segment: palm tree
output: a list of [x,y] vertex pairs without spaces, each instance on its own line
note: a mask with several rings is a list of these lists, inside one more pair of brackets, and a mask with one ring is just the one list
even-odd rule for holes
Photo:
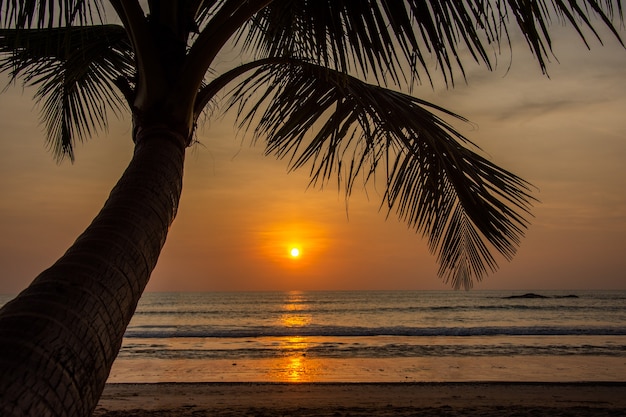
[[[456,288],[467,287],[497,267],[494,252],[510,260],[523,234],[532,200],[527,182],[482,157],[478,148],[443,119],[465,119],[436,105],[402,92],[421,82],[432,83],[432,67],[439,69],[446,84],[452,87],[469,59],[491,67],[501,45],[509,43],[509,31],[518,27],[544,72],[551,51],[548,24],[553,18],[571,23],[584,40],[583,29],[597,36],[590,19],[594,15],[619,38],[611,20],[622,13],[620,0],[525,1],[447,0],[209,0],[165,1],[109,0],[107,7],[102,0],[26,0],[21,2],[0,0],[0,70],[34,88],[50,146],[57,159],[74,158],[73,146],[107,124],[107,112],[131,111],[135,149],[131,162],[93,222],[59,260],[0,311],[0,411],[3,416],[88,416],[94,410],[122,341],[122,337],[151,274],[177,210],[181,191],[185,150],[194,143],[194,130],[200,114],[221,93],[229,98],[226,108],[236,110],[243,129],[253,129],[256,138],[265,142],[266,152],[289,160],[291,168],[309,167],[312,183],[323,183],[336,176],[348,195],[360,178],[367,183],[381,177],[386,190],[381,204],[426,237],[440,264],[440,275]],[[220,52],[230,44],[240,47],[246,62],[218,73],[213,67]],[[113,24],[107,23],[107,13],[116,17]]]

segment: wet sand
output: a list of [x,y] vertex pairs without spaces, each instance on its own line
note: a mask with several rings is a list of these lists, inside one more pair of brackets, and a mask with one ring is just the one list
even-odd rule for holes
[[482,416],[535,416],[626,416],[626,382],[597,383],[477,383],[456,383],[167,383],[145,384],[108,384],[93,416],[100,417],[134,416],[138,417],[237,416],[330,416],[335,417],[390,416]]

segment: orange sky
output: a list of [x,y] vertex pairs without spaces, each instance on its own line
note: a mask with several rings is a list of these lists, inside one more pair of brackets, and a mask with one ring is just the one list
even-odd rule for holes
[[[569,32],[555,42],[558,61],[550,67],[551,80],[543,76],[522,45],[514,45],[512,68],[507,72],[509,55],[503,56],[493,74],[482,68],[469,68],[468,85],[460,84],[453,89],[421,87],[416,94],[469,118],[473,125],[455,125],[484,149],[490,159],[533,183],[538,189],[533,221],[516,258],[510,264],[502,260],[500,271],[474,286],[479,289],[626,289],[626,55],[626,51],[608,36],[604,48],[594,43],[591,53]],[[262,148],[250,148],[245,138],[234,130],[231,116],[207,121],[197,134],[201,144],[188,151],[185,184],[180,210],[148,290],[219,290],[447,289],[436,276],[437,266],[421,238],[404,225],[378,212],[379,196],[376,189],[356,193],[346,206],[342,193],[331,183],[324,190],[308,189],[306,171],[286,174],[286,163],[262,156]],[[129,118],[111,121],[110,129],[78,149],[76,162],[57,165],[44,145],[44,136],[30,95],[17,86],[0,95],[0,272],[0,293],[16,293],[61,255],[97,212],[131,156]],[[292,245],[302,249],[298,260],[288,256]]]

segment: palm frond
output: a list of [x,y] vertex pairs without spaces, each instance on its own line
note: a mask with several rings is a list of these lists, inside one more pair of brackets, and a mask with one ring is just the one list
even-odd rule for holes
[[198,26],[202,25],[212,18],[226,1],[227,0],[196,0],[193,6],[195,10],[195,15],[191,17],[195,20],[195,21]]
[[303,61],[291,60],[291,65],[268,65],[260,68],[240,83],[232,92],[232,106],[237,107],[243,128],[255,125],[255,138],[266,137],[266,153],[289,159],[292,170],[310,165],[312,183],[324,183],[336,175],[349,195],[359,177],[366,183],[385,174],[385,191],[382,204],[416,230],[427,237],[431,251],[437,254],[440,265],[439,274],[456,288],[470,288],[474,279],[480,280],[487,273],[498,268],[492,252],[494,248],[506,258],[512,257],[527,225],[524,216],[529,214],[532,199],[527,183],[515,175],[497,166],[470,149],[474,145],[445,121],[442,117],[463,118],[438,106],[396,91],[369,84],[347,75]]
[[20,1],[10,0],[0,0],[0,24],[7,28],[11,27],[19,29],[36,28],[46,28],[70,26],[76,24],[81,25],[92,24],[95,17],[101,21],[104,15],[104,10],[102,0],[24,0]]
[[620,38],[611,21],[616,11],[622,17],[621,0],[468,0],[460,1],[438,0],[275,0],[259,13],[241,33],[244,46],[257,53],[258,58],[272,56],[290,56],[314,60],[344,72],[355,72],[381,80],[391,80],[397,83],[408,78],[425,76],[431,80],[431,69],[434,64],[441,72],[447,84],[453,84],[457,70],[463,75],[467,59],[481,63],[491,68],[502,44],[508,44],[510,31],[519,30],[544,71],[552,53],[549,26],[554,19],[569,23],[585,41],[584,29],[590,29],[596,34],[591,16],[596,16]]
[[106,128],[108,108],[118,112],[124,102],[123,98],[114,87],[119,79],[132,80],[134,63],[130,44],[122,27],[111,25],[45,29],[17,30],[9,29],[0,30],[0,71],[8,72],[13,79],[22,78],[24,85],[36,87],[35,99],[42,104],[41,116],[47,131],[48,143],[57,159],[67,156],[73,161],[75,140],[82,141],[91,135],[93,128]]

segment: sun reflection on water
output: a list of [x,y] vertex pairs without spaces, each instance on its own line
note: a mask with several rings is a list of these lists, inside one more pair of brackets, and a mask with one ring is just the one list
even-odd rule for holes
[[281,324],[286,327],[292,328],[297,327],[305,327],[311,323],[311,315],[289,314],[285,315],[281,316]]
[[[294,335],[281,338],[279,339],[280,349],[284,355],[280,358],[277,358],[274,365],[272,375],[275,380],[283,382],[304,382],[313,380],[315,377],[315,369],[306,357],[307,351],[310,345],[308,338],[303,336]],[[305,296],[300,292],[291,292],[281,309],[285,312],[279,316],[280,325],[289,328],[294,329],[306,327],[312,323],[313,318],[309,311],[310,307],[307,303]]]
[[301,292],[293,291],[288,294],[288,298],[282,307],[283,313],[280,317],[280,324],[285,327],[291,328],[298,327],[304,327],[311,324],[312,319],[312,315],[308,312],[310,307],[306,302],[306,299]]

